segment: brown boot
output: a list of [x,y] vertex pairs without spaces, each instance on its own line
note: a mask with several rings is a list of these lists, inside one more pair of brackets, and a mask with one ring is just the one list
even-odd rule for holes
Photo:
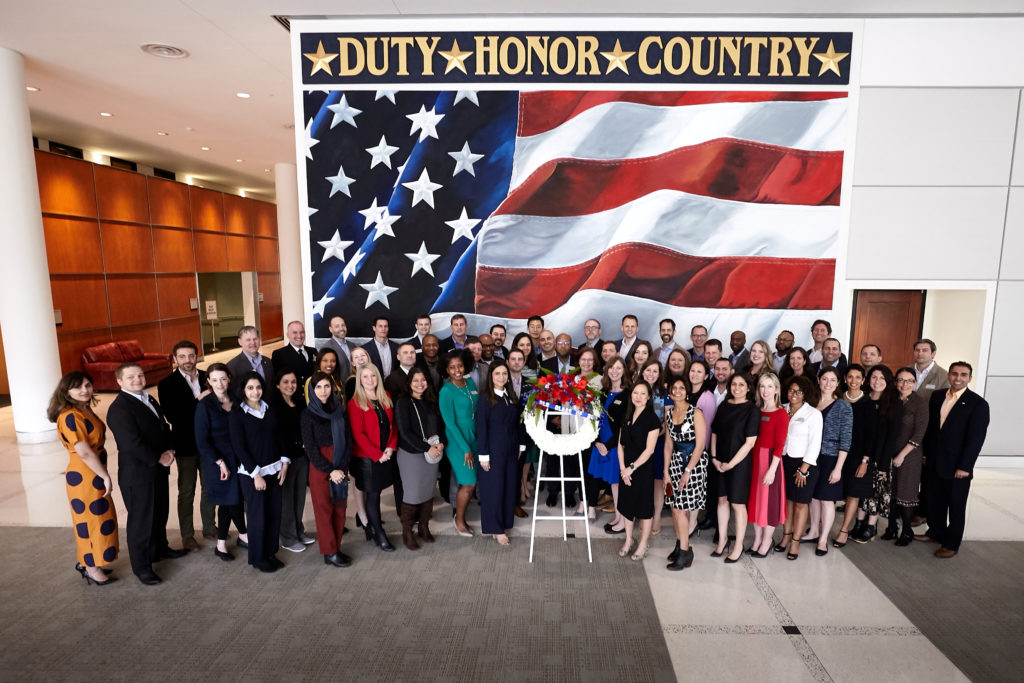
[[402,503],[400,518],[401,520],[403,541],[406,547],[411,550],[418,550],[420,547],[412,530],[413,521],[416,515],[418,506]]
[[429,500],[423,503],[418,506],[419,516],[419,537],[424,541],[432,544],[435,540],[429,529],[429,524],[432,517],[433,505],[433,501]]

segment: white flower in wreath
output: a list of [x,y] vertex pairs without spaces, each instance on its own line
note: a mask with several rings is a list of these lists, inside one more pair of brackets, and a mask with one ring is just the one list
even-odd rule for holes
[[[523,418],[527,432],[541,451],[545,453],[560,455],[573,455],[590,447],[598,435],[599,424],[597,420],[589,419],[580,419],[576,433],[569,434],[557,434],[547,431],[544,411],[537,411],[532,414],[526,413]],[[559,411],[549,411],[551,415],[563,414]],[[572,419],[568,414],[564,414],[563,419]]]

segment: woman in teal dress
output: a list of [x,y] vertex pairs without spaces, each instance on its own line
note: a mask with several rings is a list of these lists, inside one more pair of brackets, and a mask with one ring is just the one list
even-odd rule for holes
[[475,413],[478,396],[477,386],[471,378],[464,376],[465,369],[460,350],[455,350],[445,356],[444,363],[448,379],[439,391],[439,404],[447,440],[445,453],[451,465],[453,474],[458,484],[458,490],[455,500],[454,523],[458,534],[472,537],[473,533],[465,519],[465,513],[477,482],[476,469],[476,440]]

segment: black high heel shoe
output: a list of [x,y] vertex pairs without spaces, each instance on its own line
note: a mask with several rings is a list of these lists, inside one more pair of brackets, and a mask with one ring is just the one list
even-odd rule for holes
[[[75,569],[77,571],[84,576],[87,569],[80,563],[76,562]],[[112,575],[112,570],[105,568],[101,568],[101,571],[108,576]]]
[[674,550],[668,555],[667,559],[670,563],[674,563],[679,555],[681,551],[680,544],[680,540],[676,540]]
[[789,545],[785,541],[786,537],[790,537],[792,539],[794,533],[790,532],[784,534],[780,543],[774,546],[774,552],[785,552]]
[[86,572],[84,567],[81,568],[80,573],[84,580],[89,584],[94,584],[98,586],[105,586],[115,582],[119,579],[110,575],[105,581],[98,581]]

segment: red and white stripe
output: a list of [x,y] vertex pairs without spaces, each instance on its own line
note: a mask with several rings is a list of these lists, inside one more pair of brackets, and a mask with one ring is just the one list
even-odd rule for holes
[[663,311],[700,309],[705,318],[738,319],[754,308],[777,321],[787,311],[801,311],[800,317],[831,309],[847,104],[845,93],[758,92],[671,92],[665,93],[555,92],[522,94],[511,191],[480,232],[477,247],[476,313],[513,319],[556,310],[567,325],[605,310],[617,317],[638,307]]

